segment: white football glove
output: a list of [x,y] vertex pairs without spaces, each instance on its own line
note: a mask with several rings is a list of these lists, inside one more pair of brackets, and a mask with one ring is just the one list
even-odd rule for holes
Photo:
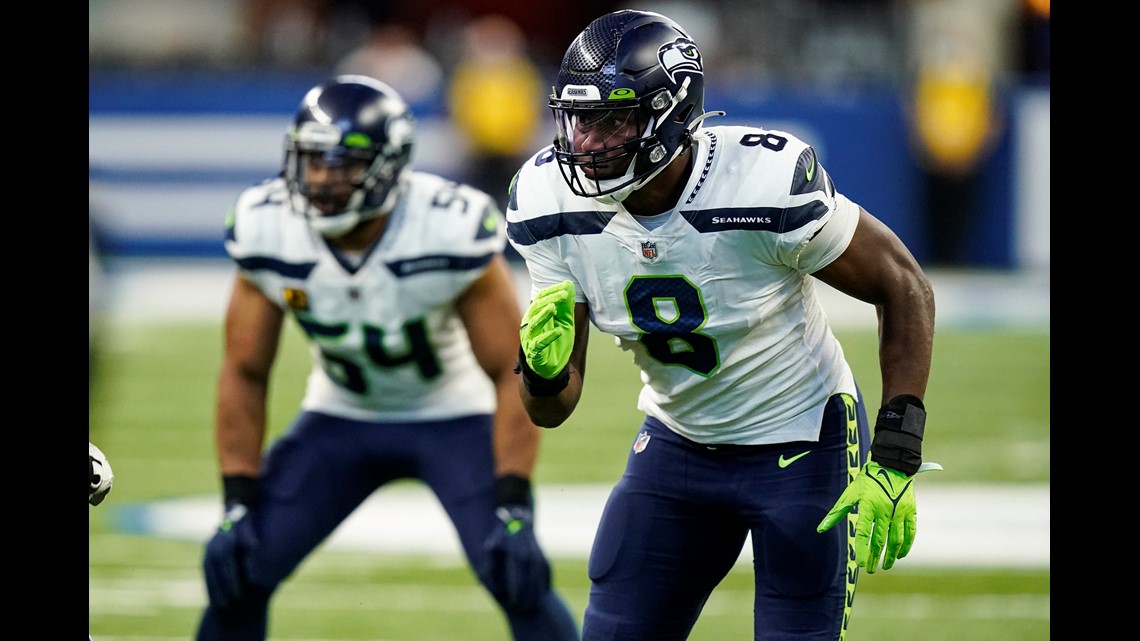
[[100,504],[111,489],[114,477],[112,469],[107,458],[101,450],[89,441],[90,469],[90,486],[89,503],[93,506]]

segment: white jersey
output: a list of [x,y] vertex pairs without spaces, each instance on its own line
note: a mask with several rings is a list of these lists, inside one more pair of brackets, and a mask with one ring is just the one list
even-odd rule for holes
[[486,193],[425,173],[413,172],[380,240],[355,268],[290,208],[285,180],[277,178],[247,189],[239,197],[227,222],[226,249],[243,274],[269,298],[292,315],[309,340],[313,365],[301,408],[354,419],[386,421],[431,420],[494,412],[496,400],[493,384],[475,359],[465,327],[454,306],[455,299],[486,270],[493,257],[503,251],[506,241],[502,215]]
[[540,151],[523,166],[511,194],[507,215],[509,240],[525,259],[532,281],[532,293],[567,279],[575,284],[577,301],[589,304],[592,323],[632,353],[644,383],[637,407],[686,438],[705,444],[759,444],[818,439],[825,402],[835,392],[855,393],[855,382],[841,347],[831,331],[810,274],[829,264],[846,249],[857,224],[860,208],[838,192],[810,146],[788,133],[741,126],[699,128],[694,135],[694,169],[677,207],[663,224],[650,232],[622,207],[572,195],[549,148]]

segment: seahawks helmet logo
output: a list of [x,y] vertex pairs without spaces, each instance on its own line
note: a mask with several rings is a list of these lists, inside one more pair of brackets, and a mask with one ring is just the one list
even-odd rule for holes
[[684,71],[703,74],[703,65],[701,55],[694,42],[686,38],[678,38],[674,41],[661,46],[658,51],[658,60],[672,82],[677,83],[676,73]]

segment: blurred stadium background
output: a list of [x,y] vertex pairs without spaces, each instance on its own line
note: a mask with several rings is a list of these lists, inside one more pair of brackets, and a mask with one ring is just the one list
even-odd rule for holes
[[[813,144],[839,188],[899,232],[931,275],[939,300],[930,445],[947,472],[924,476],[919,501],[923,523],[912,562],[862,580],[848,640],[1036,640],[1049,638],[1049,0],[749,0],[621,2],[274,0],[90,0],[89,5],[89,165],[91,217],[106,276],[93,291],[98,360],[93,371],[90,434],[109,456],[116,473],[115,489],[103,505],[90,511],[90,631],[96,641],[161,641],[190,638],[205,597],[198,570],[202,542],[220,515],[212,440],[213,384],[221,352],[221,315],[232,270],[222,250],[222,222],[232,200],[243,187],[278,172],[285,126],[304,91],[335,72],[372,73],[404,92],[420,121],[415,166],[479,185],[501,198],[517,163],[551,139],[545,96],[565,46],[593,17],[618,8],[656,9],[688,27],[702,49],[708,75],[707,109],[727,111],[723,119],[791,131]],[[412,487],[399,487],[378,510],[365,510],[299,570],[277,597],[271,638],[285,640],[488,641],[507,638],[500,616],[443,539],[432,502]],[[556,580],[579,615],[588,592],[583,555],[596,502],[620,472],[636,420],[636,372],[609,340],[595,340],[587,395],[589,409],[545,437],[540,469],[542,535],[556,554]],[[719,587],[691,639],[699,641],[751,638],[751,583],[744,564]],[[827,307],[870,399],[878,396],[872,309],[827,293]],[[306,369],[305,351],[296,332],[287,337],[272,396],[272,430],[278,433],[295,409]],[[376,530],[363,517],[399,509]]]

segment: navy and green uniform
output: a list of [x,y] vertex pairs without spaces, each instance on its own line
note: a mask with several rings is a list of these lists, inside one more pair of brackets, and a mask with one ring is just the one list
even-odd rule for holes
[[847,555],[849,529],[815,530],[865,458],[869,443],[865,408],[843,350],[831,330],[811,274],[832,262],[847,248],[859,220],[860,208],[838,192],[810,146],[789,133],[742,126],[717,126],[695,130],[692,172],[674,209],[647,220],[633,216],[622,206],[572,194],[549,147],[525,162],[511,191],[507,215],[509,240],[526,261],[534,293],[565,280],[574,282],[577,302],[588,304],[591,322],[631,354],[643,381],[637,407],[648,416],[635,435],[626,471],[609,498],[590,556],[591,593],[582,631],[586,641],[632,639],[685,640],[709,594],[737,559],[747,535],[752,533],[756,571],[755,640],[773,641],[794,630],[797,639],[840,639],[857,577]]
[[[503,524],[495,517],[496,506],[492,425],[497,400],[494,385],[476,360],[466,329],[455,307],[457,297],[479,278],[506,245],[502,214],[485,193],[430,174],[411,172],[379,242],[363,255],[352,257],[337,251],[290,207],[284,179],[275,179],[247,189],[239,197],[228,221],[225,247],[242,275],[293,318],[308,341],[312,364],[301,409],[286,432],[263,456],[258,507],[234,527],[256,527],[259,541],[250,580],[263,590],[264,599],[373,492],[396,479],[419,479],[431,489],[450,518],[472,568],[482,567],[488,535]],[[577,638],[576,624],[562,599],[551,589],[533,611],[505,613],[516,641],[569,641]],[[221,635],[225,619],[207,607],[198,638]],[[400,528],[395,518],[382,527]]]

